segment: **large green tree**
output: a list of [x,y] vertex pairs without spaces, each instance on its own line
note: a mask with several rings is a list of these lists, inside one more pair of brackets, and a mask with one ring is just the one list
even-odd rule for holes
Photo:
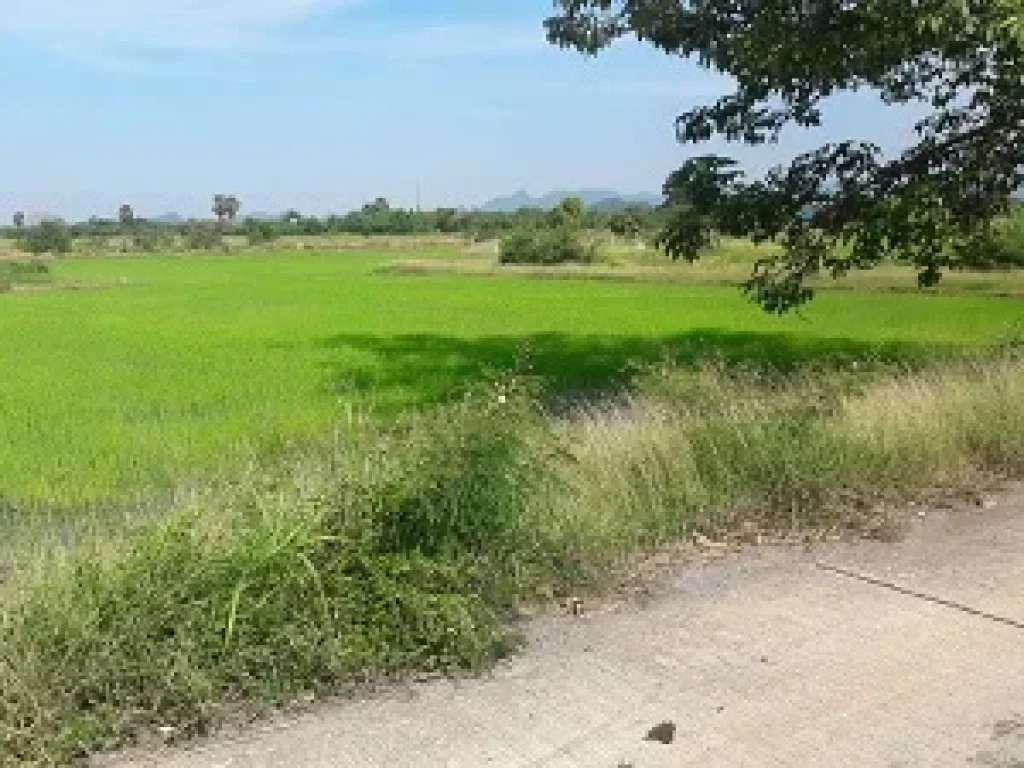
[[562,199],[560,203],[552,210],[550,217],[552,225],[559,227],[565,227],[573,230],[577,230],[581,228],[585,210],[585,206],[581,198],[574,196],[570,196]]
[[975,253],[997,249],[992,226],[1024,179],[1024,4],[1019,0],[556,0],[556,14],[546,22],[550,41],[594,55],[619,38],[632,36],[674,56],[688,57],[735,80],[734,93],[681,115],[675,127],[680,142],[699,143],[716,136],[753,145],[772,142],[786,126],[820,126],[824,100],[842,91],[871,90],[888,104],[922,103],[926,108],[912,143],[901,152],[888,156],[872,143],[852,141],[825,145],[752,180],[731,158],[709,155],[693,158],[669,177],[664,190],[672,215],[661,242],[676,257],[695,259],[716,232],[776,241],[785,246],[783,258],[758,264],[747,288],[767,309],[783,312],[811,298],[806,279],[824,270],[838,276],[851,269],[870,268],[889,256],[917,264],[921,285],[935,285],[944,269],[968,262]]

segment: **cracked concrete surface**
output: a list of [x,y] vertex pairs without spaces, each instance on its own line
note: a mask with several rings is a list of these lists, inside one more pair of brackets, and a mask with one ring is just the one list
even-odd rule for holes
[[[768,547],[681,569],[644,600],[581,616],[540,620],[531,627],[529,648],[482,679],[404,687],[367,700],[325,704],[309,715],[161,753],[112,756],[95,762],[101,766],[168,768],[325,768],[329,766],[556,768],[661,768],[687,766],[805,766],[903,768],[935,767],[1024,768],[1024,630],[961,610],[819,568],[822,562],[916,593],[1024,624],[1024,490],[1017,488],[1003,494],[995,507],[928,508],[902,543],[837,544],[815,548]],[[662,722],[676,725],[671,744],[645,737]]]

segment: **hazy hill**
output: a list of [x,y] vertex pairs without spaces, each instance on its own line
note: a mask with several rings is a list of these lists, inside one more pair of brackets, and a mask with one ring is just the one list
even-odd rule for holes
[[583,190],[564,190],[554,191],[539,197],[533,197],[524,190],[518,191],[514,194],[495,198],[480,206],[479,210],[487,212],[511,212],[527,207],[549,209],[554,208],[564,197],[573,196],[581,198],[587,207],[603,210],[614,210],[632,204],[640,204],[659,205],[663,199],[660,195],[652,193],[626,194],[610,190],[587,189]]

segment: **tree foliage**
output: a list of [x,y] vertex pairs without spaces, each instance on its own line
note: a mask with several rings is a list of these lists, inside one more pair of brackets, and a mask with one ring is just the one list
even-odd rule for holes
[[503,264],[519,264],[552,265],[571,263],[590,263],[594,258],[594,249],[584,243],[581,237],[581,230],[586,208],[579,197],[566,197],[546,216],[539,217],[533,224],[520,226],[500,240],[499,261]]
[[229,219],[224,208],[224,219],[214,226],[194,221],[166,221],[135,218],[127,231],[119,217],[105,219],[94,217],[71,226],[71,235],[96,242],[96,250],[103,250],[111,237],[131,235],[130,243],[136,250],[160,250],[174,247],[176,239],[189,248],[217,248],[223,246],[225,236],[247,237],[252,243],[269,242],[280,237],[299,235],[312,237],[337,234],[378,235],[424,235],[435,233],[485,240],[499,239],[512,232],[555,228],[560,223],[570,224],[570,228],[582,231],[608,230],[619,213],[624,212],[637,221],[640,236],[649,238],[661,228],[664,212],[645,204],[633,204],[623,207],[582,207],[573,201],[562,203],[553,210],[527,206],[517,211],[497,212],[451,208],[420,211],[398,208],[381,198],[346,214],[317,217],[291,209],[273,220]]
[[274,242],[277,238],[277,230],[275,229],[274,222],[249,218],[245,223],[245,228],[247,239],[250,245],[256,246],[268,244]]
[[118,218],[119,222],[124,230],[128,230],[135,224],[135,216],[133,208],[130,204],[125,204],[119,207]]
[[594,261],[594,249],[583,243],[577,230],[564,226],[556,226],[549,228],[516,230],[503,238],[500,243],[499,260],[501,264],[523,264],[549,266],[565,264],[585,264]]
[[233,195],[215,194],[212,211],[220,223],[229,222],[234,222],[241,209],[241,203],[237,197]]
[[585,208],[583,201],[578,197],[570,196],[562,199],[552,212],[552,224],[556,227],[564,227],[575,230],[579,229],[582,225],[584,216]]
[[65,223],[57,220],[45,220],[36,226],[25,229],[21,244],[23,249],[33,254],[39,255],[49,253],[55,255],[67,254],[71,251],[73,242],[71,232]]
[[185,226],[184,235],[184,245],[189,250],[212,250],[224,247],[224,240],[222,227],[205,222],[191,222]]
[[772,142],[786,126],[814,127],[822,123],[822,102],[838,92],[870,88],[891,104],[922,103],[928,113],[917,122],[915,142],[899,154],[887,157],[872,143],[853,141],[824,145],[757,179],[749,179],[732,159],[712,155],[694,158],[669,178],[665,190],[671,215],[662,243],[677,258],[696,259],[714,231],[782,243],[785,255],[781,259],[759,264],[747,288],[767,309],[783,312],[811,298],[806,279],[823,270],[837,276],[891,257],[917,264],[921,285],[935,285],[944,268],[967,264],[975,251],[993,248],[995,219],[1006,212],[1011,195],[1024,179],[1024,22],[1019,0],[556,0],[557,14],[546,22],[550,41],[594,55],[619,38],[633,36],[671,55],[695,58],[701,65],[733,77],[736,92],[679,116],[675,127],[679,140],[696,144],[716,136],[753,145]]
[[609,222],[609,230],[617,236],[632,240],[638,238],[641,232],[641,226],[638,217],[629,211],[622,211],[613,215]]

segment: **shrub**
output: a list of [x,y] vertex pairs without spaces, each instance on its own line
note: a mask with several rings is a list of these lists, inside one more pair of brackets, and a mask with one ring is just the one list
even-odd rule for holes
[[537,233],[526,230],[517,230],[502,238],[500,242],[499,259],[501,264],[519,264],[540,263],[537,245],[538,239]]
[[20,261],[0,262],[0,279],[12,283],[24,283],[41,282],[49,279],[51,270],[45,262],[37,259],[33,259],[29,261]]
[[174,238],[173,233],[164,229],[152,227],[139,227],[132,236],[132,246],[135,250],[150,253],[172,248],[174,244]]
[[302,466],[264,467],[220,496],[216,492],[126,542],[85,547],[48,567],[4,609],[0,637],[0,764],[53,764],[122,742],[140,729],[172,725],[185,734],[205,731],[217,718],[220,706],[238,701],[284,703],[310,692],[337,690],[342,683],[414,670],[478,669],[509,649],[509,634],[501,619],[512,594],[515,555],[532,549],[522,544],[524,502],[542,478],[529,450],[530,422],[540,418],[523,400],[489,392],[434,413],[410,417],[394,428],[357,427],[325,455],[304,457]]
[[958,254],[957,266],[961,268],[987,270],[1024,267],[1024,206],[1015,203],[1007,214],[993,222],[991,243],[962,249]]
[[503,264],[519,264],[552,265],[573,263],[582,264],[591,263],[594,259],[594,248],[584,245],[577,230],[566,226],[562,226],[551,229],[517,230],[501,240],[499,260]]
[[1000,263],[1005,266],[1024,267],[1024,206],[1015,206],[1011,213],[1004,219],[997,224],[997,243],[1001,254]]
[[437,560],[413,553],[400,556],[377,552],[358,539],[340,540],[330,536],[330,518],[305,505],[294,509],[263,504],[238,516],[226,531],[206,526],[197,512],[184,512],[139,538],[111,562],[111,555],[90,559],[83,553],[58,574],[41,582],[35,593],[10,613],[0,631],[0,764],[57,763],[116,742],[136,729],[172,724],[185,733],[204,732],[216,717],[218,705],[244,699],[285,702],[351,678],[380,676],[406,669],[442,670],[482,665],[500,648],[505,636],[497,616],[478,587],[479,576],[470,560]]
[[386,461],[387,473],[372,490],[377,500],[375,524],[380,547],[392,552],[415,552],[448,557],[461,553],[493,561],[518,550],[523,501],[541,486],[545,474],[532,448],[543,428],[537,421],[537,415],[522,398],[487,391],[433,414],[420,414],[404,426],[403,450]]
[[628,212],[619,212],[612,216],[609,226],[610,231],[617,236],[632,240],[639,238],[641,231],[641,226],[639,221],[636,216]]
[[203,223],[196,223],[189,226],[185,233],[185,247],[189,250],[214,250],[223,247],[224,243],[223,234],[219,227]]
[[277,231],[275,225],[271,222],[251,219],[247,219],[245,227],[248,243],[253,246],[257,246],[274,242],[277,238]]
[[46,220],[24,232],[21,242],[22,248],[31,253],[39,255],[49,253],[56,255],[70,253],[73,243],[71,233],[67,225],[60,221],[52,220]]

